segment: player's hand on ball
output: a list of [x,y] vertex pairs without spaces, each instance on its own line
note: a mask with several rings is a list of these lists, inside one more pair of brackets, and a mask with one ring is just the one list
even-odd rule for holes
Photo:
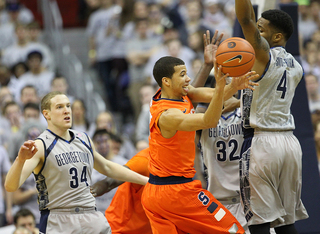
[[27,141],[25,141],[23,145],[20,148],[18,155],[19,159],[24,160],[31,159],[38,150],[36,144],[35,146],[35,141],[29,140]]
[[252,81],[252,80],[256,80],[259,76],[255,71],[251,71],[240,77],[232,77],[231,86],[238,90],[240,90],[248,88],[252,90],[254,90],[254,86],[258,86],[260,84],[253,82]]

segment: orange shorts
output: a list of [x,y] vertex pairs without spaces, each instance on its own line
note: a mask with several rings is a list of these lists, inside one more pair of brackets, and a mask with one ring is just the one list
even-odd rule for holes
[[200,180],[193,180],[195,181],[185,183],[165,185],[158,185],[147,183],[142,194],[142,204],[149,219],[152,227],[153,234],[181,234],[185,233],[200,234],[209,234],[213,233],[217,234],[221,233],[244,233],[244,230],[240,224],[232,214],[218,201],[214,197],[210,192],[202,188]]

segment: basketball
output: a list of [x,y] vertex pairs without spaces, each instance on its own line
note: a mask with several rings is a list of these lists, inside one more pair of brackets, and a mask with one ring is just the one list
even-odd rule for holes
[[254,64],[255,58],[255,52],[253,48],[250,43],[246,40],[242,38],[238,37],[232,37],[223,41],[219,46],[216,53],[216,58],[217,64],[222,66],[222,71],[224,74],[229,73],[229,76],[234,77],[238,77],[243,75],[251,70]]

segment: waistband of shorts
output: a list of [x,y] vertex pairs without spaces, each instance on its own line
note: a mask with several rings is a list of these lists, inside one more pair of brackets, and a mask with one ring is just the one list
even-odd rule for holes
[[97,211],[96,207],[84,208],[78,207],[74,207],[72,208],[56,209],[52,209],[51,208],[50,213],[66,213],[75,214],[90,213],[95,212]]
[[164,185],[177,184],[181,184],[191,182],[194,180],[192,178],[180,177],[177,176],[161,177],[153,175],[150,173],[149,177],[149,181],[147,181],[151,184],[158,185]]
[[240,203],[240,196],[235,196],[233,197],[229,197],[220,199],[216,199],[223,205],[230,205]]

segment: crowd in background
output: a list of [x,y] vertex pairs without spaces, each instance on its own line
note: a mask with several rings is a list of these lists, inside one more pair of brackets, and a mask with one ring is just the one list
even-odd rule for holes
[[[82,12],[86,22],[86,34],[89,43],[88,58],[88,65],[95,70],[104,88],[107,111],[98,114],[94,123],[87,120],[85,102],[79,97],[71,96],[68,92],[69,85],[66,78],[59,72],[55,65],[55,59],[51,50],[42,39],[42,29],[40,24],[34,20],[32,12],[17,1],[0,0],[0,109],[0,177],[2,184],[0,189],[0,226],[12,223],[14,214],[21,208],[26,208],[33,212],[37,224],[41,215],[38,210],[37,195],[33,174],[19,190],[11,194],[4,191],[3,184],[5,176],[16,156],[20,146],[26,140],[33,140],[45,129],[46,123],[40,112],[39,104],[42,97],[50,91],[61,91],[67,94],[72,105],[73,129],[87,132],[92,139],[98,152],[108,159],[123,165],[137,152],[148,147],[149,102],[152,96],[158,88],[153,78],[152,67],[160,57],[168,55],[181,58],[185,61],[189,76],[193,79],[201,67],[203,60],[203,34],[208,29],[212,36],[215,30],[224,33],[224,40],[232,36],[235,19],[234,0],[89,0],[81,1],[86,7]],[[320,167],[320,0],[300,0],[299,5],[299,18],[298,23],[301,59],[304,70],[310,110],[314,127],[316,148]],[[110,202],[115,191],[97,200],[98,210],[104,211]],[[103,179],[99,173],[93,173],[93,182]],[[289,3],[294,1],[275,1],[275,7],[280,3]]]

